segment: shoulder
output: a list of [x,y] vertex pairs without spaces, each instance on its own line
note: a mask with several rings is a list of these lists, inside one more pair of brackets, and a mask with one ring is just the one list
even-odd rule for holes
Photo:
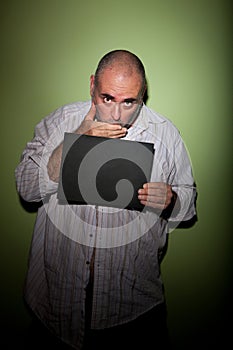
[[73,116],[73,115],[82,117],[84,112],[86,114],[89,109],[91,104],[90,101],[86,101],[84,102],[75,102],[63,105],[55,110],[47,116],[46,115],[45,119],[53,120],[54,121],[58,119],[59,120],[65,118],[69,116]]
[[174,123],[167,117],[157,112],[146,106],[144,106],[143,109],[143,113],[145,113],[148,124],[148,126],[149,130],[155,134],[156,138],[165,138],[163,137],[175,139],[180,138],[180,132]]
[[79,112],[83,110],[89,110],[89,109],[91,105],[91,101],[77,101],[79,102],[75,102],[63,105],[61,108],[67,113]]
[[62,134],[65,130],[70,131],[75,130],[84,118],[88,111],[91,104],[90,100],[85,102],[76,102],[67,104],[60,107],[56,109],[45,117],[36,125],[34,133],[38,136],[38,135],[44,138],[47,138],[56,131],[60,131]]

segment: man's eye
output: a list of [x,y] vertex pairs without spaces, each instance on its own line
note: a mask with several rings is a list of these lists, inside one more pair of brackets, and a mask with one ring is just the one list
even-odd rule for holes
[[111,98],[109,97],[104,97],[104,101],[103,99],[104,103],[108,103],[108,104],[112,102]]
[[134,103],[133,101],[124,101],[123,106],[125,109],[131,109],[133,107]]
[[133,101],[125,101],[124,103],[125,107],[131,107],[133,103],[131,102]]

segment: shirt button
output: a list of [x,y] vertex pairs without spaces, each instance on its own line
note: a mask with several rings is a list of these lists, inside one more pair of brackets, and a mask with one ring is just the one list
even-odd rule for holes
[[86,261],[86,264],[89,265],[90,263],[90,261]]

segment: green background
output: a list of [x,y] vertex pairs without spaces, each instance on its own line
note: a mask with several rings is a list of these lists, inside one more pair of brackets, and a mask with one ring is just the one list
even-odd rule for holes
[[174,346],[178,349],[195,348],[216,343],[222,337],[230,322],[232,282],[232,242],[231,215],[232,189],[231,182],[232,128],[231,23],[232,19],[230,1],[198,0],[194,1],[176,0],[136,0],[100,1],[58,0],[25,1],[9,0],[1,5],[1,103],[0,107],[1,117],[1,173],[1,314],[5,332],[22,334],[30,321],[22,300],[22,291],[35,215],[24,210],[20,204],[15,188],[14,172],[26,143],[32,138],[35,124],[57,107],[70,102],[89,99],[89,76],[94,72],[98,59],[109,50],[120,48],[128,49],[139,55],[145,65],[149,86],[148,105],[174,122],[180,131],[191,157],[199,195],[197,200],[198,220],[196,225],[188,229],[178,229],[172,232],[167,253],[162,268],[168,305],[168,323]]

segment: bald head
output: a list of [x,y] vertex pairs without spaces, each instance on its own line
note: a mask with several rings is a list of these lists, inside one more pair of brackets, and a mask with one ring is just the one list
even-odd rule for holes
[[140,59],[134,54],[128,51],[124,50],[115,50],[110,52],[103,56],[98,65],[95,74],[95,83],[98,84],[101,75],[103,71],[107,69],[117,71],[126,77],[132,77],[135,73],[139,75],[141,80],[142,86],[142,90],[145,90],[146,83],[145,74],[145,70],[143,65]]

